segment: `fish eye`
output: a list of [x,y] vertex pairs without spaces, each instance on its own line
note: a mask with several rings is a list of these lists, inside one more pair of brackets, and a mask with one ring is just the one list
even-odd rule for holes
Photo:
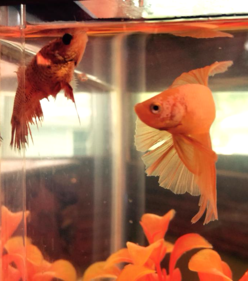
[[63,35],[62,40],[65,45],[69,45],[73,37],[73,36],[68,33],[67,33]]
[[152,113],[157,114],[160,112],[161,106],[160,104],[154,103],[155,104],[151,104],[150,109]]

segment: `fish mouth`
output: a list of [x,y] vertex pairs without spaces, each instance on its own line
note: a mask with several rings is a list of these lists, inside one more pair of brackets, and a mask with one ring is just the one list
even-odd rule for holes
[[144,123],[148,126],[153,127],[155,128],[155,124],[152,117],[150,110],[142,103],[139,103],[135,105],[134,109],[136,113],[138,118]]
[[135,112],[138,116],[139,117],[144,114],[146,114],[147,110],[145,106],[144,107],[143,103],[140,103],[136,104],[134,108]]
[[148,119],[146,118],[147,112],[146,112],[147,110],[142,103],[137,103],[139,104],[136,104],[134,108],[135,112],[140,120],[145,123],[145,119]]

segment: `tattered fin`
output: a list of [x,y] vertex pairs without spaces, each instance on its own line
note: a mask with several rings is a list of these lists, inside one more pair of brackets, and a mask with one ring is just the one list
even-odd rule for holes
[[176,78],[172,84],[169,88],[173,88],[181,85],[188,84],[201,84],[207,86],[208,86],[208,78],[209,76],[213,76],[218,73],[222,73],[226,71],[228,67],[229,67],[234,63],[231,61],[223,61],[221,62],[216,62],[210,65],[205,67],[192,70],[186,73],[184,73],[177,78]]
[[17,150],[25,149],[26,143],[28,146],[28,134],[30,134],[32,140],[32,136],[30,126],[28,123],[26,123],[22,125],[18,122],[13,121],[12,123],[12,127],[11,138],[10,146],[19,149]]
[[30,126],[30,124],[35,124],[38,126],[37,120],[41,121],[43,118],[43,112],[39,101],[34,106],[30,112],[30,110],[25,114],[19,118],[15,117],[17,116],[12,115],[11,123],[12,127],[11,137],[11,141],[10,143],[11,147],[17,148],[18,150],[23,149],[25,149],[25,146],[28,145],[28,136],[30,136],[33,143],[33,141],[32,134]]
[[72,88],[72,89],[76,90],[78,86],[78,82],[77,78],[75,74],[72,75],[72,80],[69,82],[71,83],[69,83]]
[[138,151],[145,152],[149,149],[154,145],[161,141],[164,141],[172,138],[171,134],[166,131],[161,131],[148,126],[144,123],[138,118],[136,120],[135,145]]
[[81,124],[80,118],[77,108],[73,92],[73,90],[70,84],[66,83],[64,83],[61,85],[61,89],[62,88],[64,89],[65,97],[66,97],[72,101],[74,103],[75,107],[79,122]]
[[159,185],[167,189],[169,189],[176,194],[182,194],[187,192],[193,195],[199,195],[200,191],[196,183],[195,179],[195,175],[191,172],[188,169],[181,160],[178,155],[173,143],[173,139],[171,137],[155,149],[148,152],[142,157],[142,159],[146,167],[146,172],[148,176],[159,176]]

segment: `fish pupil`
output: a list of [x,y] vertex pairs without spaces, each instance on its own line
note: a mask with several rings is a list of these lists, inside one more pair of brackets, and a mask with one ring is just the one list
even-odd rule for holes
[[152,104],[150,107],[150,108],[153,114],[154,113],[158,113],[160,110],[160,106],[156,104]]
[[73,37],[73,36],[67,33],[63,35],[62,40],[65,45],[69,45]]

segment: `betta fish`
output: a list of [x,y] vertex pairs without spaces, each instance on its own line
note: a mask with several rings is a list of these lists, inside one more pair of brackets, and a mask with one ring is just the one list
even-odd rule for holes
[[178,77],[168,89],[153,97],[141,103],[136,104],[135,111],[138,116],[136,126],[135,144],[138,151],[147,152],[143,155],[142,159],[146,167],[146,172],[148,176],[159,176],[159,185],[174,192],[176,194],[182,194],[187,192],[195,196],[200,195],[199,205],[200,207],[198,213],[192,218],[192,223],[197,222],[202,216],[206,210],[205,224],[211,221],[218,220],[216,190],[216,170],[215,163],[217,160],[217,155],[212,149],[211,140],[209,132],[211,126],[215,118],[215,105],[212,93],[208,86],[208,76],[212,76],[226,71],[228,67],[232,65],[232,61],[217,62],[206,67],[193,70]]
[[38,52],[27,66],[20,66],[17,72],[18,81],[18,85],[14,101],[13,112],[11,120],[12,131],[11,136],[11,147],[20,149],[25,147],[28,142],[28,134],[32,138],[30,124],[37,124],[37,120],[42,121],[43,117],[43,113],[40,102],[44,98],[48,98],[51,94],[55,99],[60,90],[63,90],[66,97],[75,103],[73,90],[70,84],[73,77],[74,68],[78,65],[81,60],[85,50],[88,38],[86,33],[82,31],[76,31],[70,30],[70,32],[66,33],[60,38],[55,39],[45,46]]

